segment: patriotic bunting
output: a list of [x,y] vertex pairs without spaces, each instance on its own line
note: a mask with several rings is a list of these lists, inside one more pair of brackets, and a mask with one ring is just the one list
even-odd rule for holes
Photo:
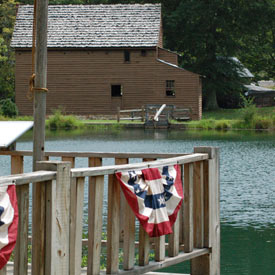
[[148,233],[150,237],[156,237],[172,233],[172,227],[177,217],[177,213],[181,206],[183,198],[183,194],[180,168],[177,164],[173,166],[165,166],[161,168],[151,168],[140,170],[121,172],[116,173],[116,176],[119,181],[127,201],[146,232]]
[[0,270],[4,267],[8,261],[13,250],[15,245],[17,236],[18,216],[18,212],[16,194],[16,190],[15,185],[10,185],[1,185],[0,188]]

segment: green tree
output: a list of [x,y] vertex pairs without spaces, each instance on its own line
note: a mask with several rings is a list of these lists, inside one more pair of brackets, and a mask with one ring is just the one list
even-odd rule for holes
[[239,44],[240,45],[238,54],[242,60],[250,70],[254,72],[256,80],[263,79],[274,79],[275,73],[275,4],[275,0],[252,0],[247,2],[245,6],[242,10],[242,31],[243,35],[240,39]]
[[239,15],[239,11],[242,1],[232,0],[205,0],[203,1],[185,0],[180,2],[176,10],[172,12],[167,19],[167,27],[165,31],[166,41],[166,46],[171,49],[179,51],[183,53],[182,66],[203,76],[203,85],[204,105],[206,109],[214,109],[218,108],[218,104],[217,95],[221,93],[227,94],[235,90],[239,92],[241,87],[242,79],[237,72],[241,70],[236,62],[231,62],[230,57],[235,56],[239,46],[236,38],[240,33],[239,23],[241,24]]
[[13,0],[2,0],[0,3],[0,99],[9,97],[12,98],[14,97],[14,54],[10,47],[10,42],[12,34],[16,11],[16,2]]

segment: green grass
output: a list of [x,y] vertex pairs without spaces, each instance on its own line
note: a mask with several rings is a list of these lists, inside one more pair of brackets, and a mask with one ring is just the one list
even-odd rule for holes
[[7,117],[0,115],[0,121],[33,121],[33,117],[31,116],[17,116],[12,118],[8,117]]
[[186,127],[189,129],[201,129],[210,130],[214,129],[216,130],[239,129],[254,129],[258,130],[271,129],[275,129],[275,107],[271,107],[257,108],[254,106],[250,106],[249,108],[235,109],[222,109],[215,111],[207,111],[203,112],[202,120],[198,121],[191,121],[186,123]]
[[[256,108],[254,105],[247,108],[235,109],[221,109],[214,111],[204,111],[203,113],[202,120],[198,121],[182,122],[171,121],[172,124],[177,123],[184,123],[188,129],[224,130],[231,129],[254,129],[258,130],[265,129],[275,129],[275,107]],[[89,119],[85,120],[72,115],[63,115],[61,110],[55,110],[53,115],[49,116],[46,122],[46,127],[51,130],[69,130],[86,128],[87,127],[97,129],[111,128],[116,130],[123,129],[124,126],[128,124],[144,124],[140,121],[128,121],[124,120],[119,123],[115,120],[94,119],[94,120]],[[12,119],[6,117],[0,116],[0,120],[33,120],[33,117],[29,116],[18,116]]]
[[[239,120],[240,118],[240,114],[242,109],[218,109],[220,110],[212,111],[203,111],[202,119],[225,120]],[[275,107],[264,107],[262,108],[257,108],[257,114],[261,116],[270,116],[275,115]]]

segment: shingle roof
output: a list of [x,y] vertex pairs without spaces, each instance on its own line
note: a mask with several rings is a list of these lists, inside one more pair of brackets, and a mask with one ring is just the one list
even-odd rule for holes
[[[131,5],[119,4],[117,5],[51,5],[48,9],[48,47],[59,48],[72,48],[127,47],[152,47],[158,45],[161,17],[161,4],[147,4],[143,5],[137,4]],[[32,28],[33,6],[29,5],[23,5],[19,7],[11,45],[13,48],[26,48],[31,47],[32,41]]]

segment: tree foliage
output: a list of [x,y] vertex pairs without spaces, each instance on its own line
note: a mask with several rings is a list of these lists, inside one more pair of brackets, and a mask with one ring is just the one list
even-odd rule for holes
[[[243,64],[255,74],[256,79],[263,79],[274,78],[275,70],[275,0],[50,0],[50,4],[107,4],[162,3],[162,8],[164,35],[164,44],[166,48],[179,52],[182,56],[181,65],[185,68],[197,73],[203,77],[203,86],[204,106],[208,109],[214,109],[218,107],[237,107],[239,103],[239,94],[244,80],[238,72],[243,69],[236,62],[232,62],[230,57],[237,56]],[[14,55],[9,46],[15,18],[16,8],[16,0],[0,0],[0,98],[14,97]],[[18,0],[22,4],[33,4],[33,0]]]
[[7,98],[14,98],[14,54],[10,47],[10,42],[12,34],[14,22],[15,21],[16,3],[14,0],[1,0],[0,3],[0,99]]

